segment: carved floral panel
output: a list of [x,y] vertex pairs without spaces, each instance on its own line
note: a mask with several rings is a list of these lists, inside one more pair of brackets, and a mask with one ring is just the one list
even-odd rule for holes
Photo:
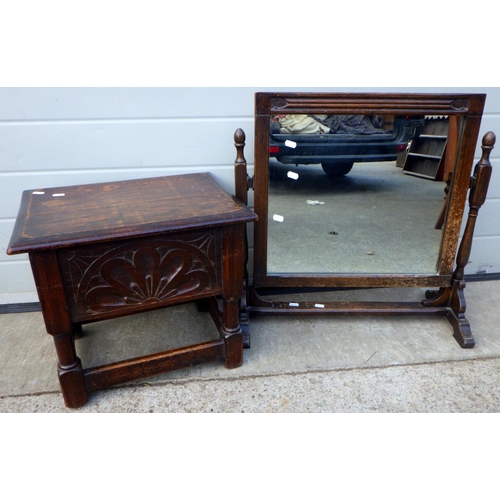
[[219,235],[216,231],[203,233],[192,233],[167,237],[144,238],[123,243],[105,244],[60,252],[60,261],[66,281],[69,281],[67,289],[71,290],[69,299],[73,320],[78,321],[97,315],[105,315],[114,311],[133,308],[141,309],[151,304],[180,302],[194,296],[198,297],[221,292],[221,269],[216,256],[220,247]]

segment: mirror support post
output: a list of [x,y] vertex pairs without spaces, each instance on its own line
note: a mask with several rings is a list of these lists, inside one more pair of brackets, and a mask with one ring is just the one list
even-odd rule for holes
[[[248,192],[249,186],[248,182],[247,163],[244,154],[244,150],[246,137],[244,132],[240,127],[235,131],[234,138],[234,143],[236,150],[236,158],[234,163],[235,193],[235,197],[240,201],[246,205],[248,204]],[[250,348],[249,318],[247,308],[248,278],[248,239],[246,230],[243,237],[244,248],[243,249],[243,290],[240,305],[240,323],[243,334],[243,348]]]
[[466,305],[464,293],[465,286],[464,270],[470,256],[475,225],[479,210],[485,202],[492,170],[489,157],[496,140],[494,132],[488,132],[482,139],[482,157],[475,167],[474,173],[470,183],[469,204],[469,212],[466,225],[456,260],[456,268],[453,274],[450,287],[441,289],[437,292],[428,291],[426,295],[427,299],[421,303],[423,307],[448,307],[448,318],[454,329],[454,336],[461,346],[465,348],[474,348],[475,342],[470,329],[470,325],[465,316]]
[[244,131],[240,128],[236,130],[234,137],[234,142],[237,154],[234,164],[235,186],[235,195],[238,200],[247,205],[248,201],[248,184],[247,163],[244,154],[245,141],[246,137]]

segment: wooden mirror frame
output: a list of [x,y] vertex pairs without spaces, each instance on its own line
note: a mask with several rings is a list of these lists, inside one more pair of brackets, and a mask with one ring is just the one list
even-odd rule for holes
[[[464,268],[469,258],[476,215],[485,198],[491,173],[489,154],[495,143],[495,135],[490,131],[483,140],[483,155],[471,178],[472,165],[486,96],[482,94],[352,93],[266,93],[255,94],[255,149],[253,182],[249,183],[243,151],[245,137],[240,128],[235,135],[237,158],[235,164],[236,196],[246,203],[248,187],[254,185],[254,209],[258,217],[254,230],[253,282],[248,288],[247,301],[242,306],[242,319],[244,324],[250,314],[319,314],[338,315],[353,314],[392,315],[411,315],[426,314],[447,316],[454,329],[454,336],[462,347],[474,347],[474,342],[469,323],[465,318],[464,279]],[[453,172],[446,199],[442,228],[443,235],[437,272],[432,274],[320,274],[267,273],[267,264],[269,142],[271,117],[277,114],[329,114],[395,115],[399,114],[422,115],[445,115],[450,117],[449,134],[445,157],[449,170]],[[304,302],[292,306],[286,301],[266,300],[258,290],[315,289],[383,288],[402,287],[438,288],[438,291],[428,291],[423,302],[347,302],[324,303],[319,310],[314,303]],[[456,254],[469,187],[470,212],[460,249]]]

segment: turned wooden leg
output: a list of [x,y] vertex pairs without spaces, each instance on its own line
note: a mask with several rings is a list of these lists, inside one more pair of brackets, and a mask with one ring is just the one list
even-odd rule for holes
[[241,366],[243,359],[243,333],[240,324],[240,302],[242,293],[243,273],[243,233],[245,230],[245,224],[224,227],[223,236],[223,279],[222,302],[223,306],[222,317],[222,328],[221,334],[224,340],[225,346],[225,366],[228,368],[235,368]]
[[225,358],[225,364],[226,368],[235,368],[241,366],[243,362],[243,332],[240,325],[239,318],[240,311],[238,298],[231,298],[227,300],[223,298],[223,319],[222,334],[224,339],[226,355]]
[[225,367],[229,369],[236,368],[241,366],[243,362],[243,337],[241,328],[238,327],[236,331],[232,332],[225,329],[223,331],[223,337],[225,345]]
[[66,406],[70,408],[77,408],[86,404],[88,397],[85,387],[81,361],[76,355],[73,332],[61,335],[54,335],[53,337],[58,357],[57,371],[60,385]]
[[76,355],[74,337],[74,326],[71,321],[64,292],[64,288],[55,251],[30,253],[30,260],[45,323],[47,332],[53,337],[58,358],[57,370],[60,384],[66,406],[72,408],[80,407],[87,402],[87,394],[84,382],[83,373],[80,359]]

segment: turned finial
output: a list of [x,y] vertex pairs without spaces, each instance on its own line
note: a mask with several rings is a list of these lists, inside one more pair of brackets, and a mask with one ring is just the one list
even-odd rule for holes
[[471,182],[471,191],[469,197],[469,202],[471,206],[479,207],[484,204],[486,197],[492,170],[492,168],[489,157],[496,141],[496,137],[494,133],[490,131],[483,136],[482,145],[482,156],[478,163],[476,164]]
[[245,138],[245,132],[239,127],[234,134],[234,144],[236,148],[236,158],[234,163],[235,183],[235,196],[246,205],[248,201],[248,186],[247,163],[244,156]]
[[234,136],[235,146],[242,144],[244,145],[246,137],[244,131],[240,128],[238,128],[235,132]]
[[494,132],[490,131],[484,135],[482,143],[487,146],[494,146],[494,145],[496,141],[496,136]]
[[246,161],[244,157],[244,151],[245,141],[246,137],[244,132],[240,127],[235,131],[234,138],[237,155],[235,162],[235,166],[242,163],[246,164]]
[[482,148],[483,152],[481,160],[489,163],[489,157],[491,152],[494,147],[496,140],[496,136],[493,131],[489,131],[483,136],[482,143]]

